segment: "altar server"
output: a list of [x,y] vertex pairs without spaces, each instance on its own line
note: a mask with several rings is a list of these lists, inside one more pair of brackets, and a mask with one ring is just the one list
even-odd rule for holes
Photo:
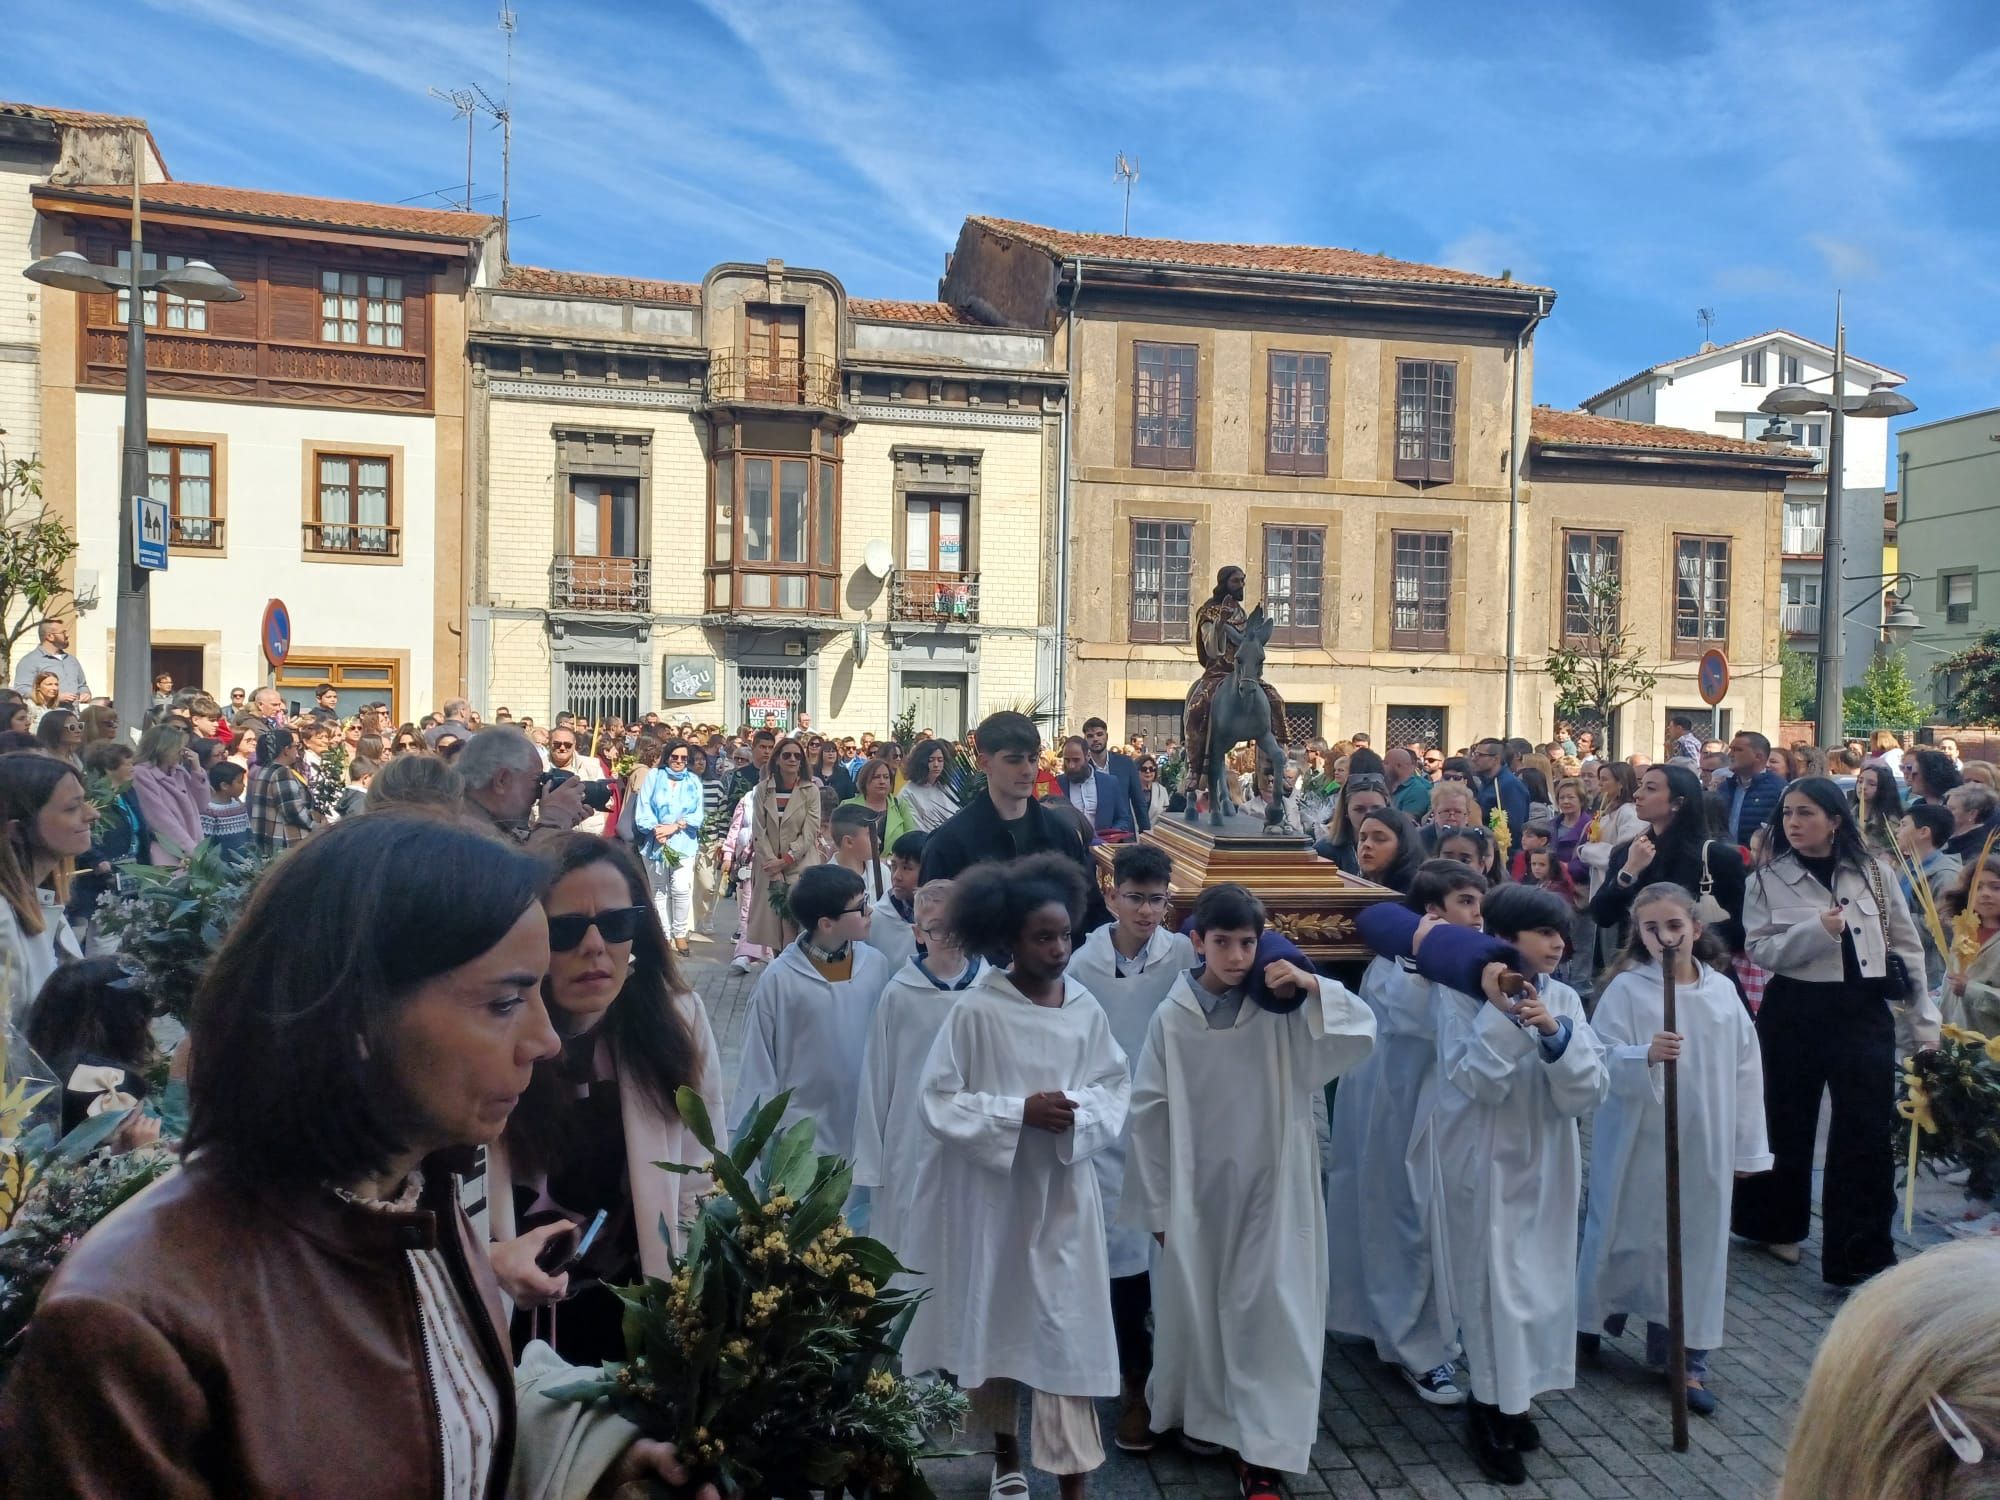
[[1366,1006],[1342,985],[1314,974],[1303,958],[1274,958],[1262,903],[1243,886],[1225,883],[1202,892],[1193,912],[1193,942],[1201,966],[1181,976],[1153,1017],[1135,1077],[1120,1222],[1163,1237],[1153,1284],[1155,1351],[1148,1396],[1155,1431],[1178,1428],[1195,1451],[1234,1450],[1245,1496],[1275,1497],[1284,1473],[1304,1474],[1318,1430],[1327,1279],[1326,1223],[1312,1100],[1318,1090],[1369,1055],[1376,1025]]

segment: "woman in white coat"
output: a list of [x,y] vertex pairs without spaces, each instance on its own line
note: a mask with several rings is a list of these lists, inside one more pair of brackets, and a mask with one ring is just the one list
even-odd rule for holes
[[1792,1265],[1809,1230],[1816,1136],[1822,1093],[1830,1093],[1832,1106],[1822,1190],[1822,1278],[1832,1286],[1851,1286],[1896,1263],[1891,1228],[1896,1206],[1896,1167],[1892,1128],[1898,1032],[1905,1050],[1938,1039],[1939,1014],[1925,987],[1921,941],[1897,880],[1867,849],[1843,793],[1828,777],[1808,777],[1787,786],[1757,868],[1746,886],[1744,925],[1749,957],[1771,974],[1755,1024],[1763,1054],[1768,1131],[1775,1161],[1772,1173],[1744,1182],[1736,1192],[1733,1228]]
[[[1596,769],[1598,804],[1584,839],[1576,847],[1575,858],[1588,880],[1583,894],[1586,907],[1606,881],[1611,851],[1638,835],[1646,826],[1633,803],[1637,792],[1637,772],[1624,761],[1601,762]],[[1617,934],[1593,927],[1595,953],[1587,955],[1593,972],[1608,963],[1616,952]]]
[[58,965],[81,958],[83,953],[64,913],[69,871],[90,846],[96,819],[80,774],[67,763],[35,751],[0,754],[0,827],[7,829],[0,854],[0,967],[9,991],[0,1002],[0,1026],[5,1023],[9,1008],[22,1014]]
[[[493,1268],[515,1308],[515,1347],[541,1335],[574,1364],[623,1358],[622,1304],[608,1288],[672,1274],[669,1259],[708,1179],[662,1171],[655,1161],[699,1162],[707,1156],[674,1107],[678,1087],[694,1088],[714,1122],[727,1120],[719,1058],[704,1004],[684,982],[652,900],[651,883],[630,849],[592,834],[570,834],[557,847],[543,902],[549,925],[550,967],[543,993],[563,1051],[539,1063],[500,1140],[488,1148],[486,1184]],[[601,1210],[608,1216],[581,1264],[553,1276],[537,1267],[536,1256],[555,1238],[577,1233]]]

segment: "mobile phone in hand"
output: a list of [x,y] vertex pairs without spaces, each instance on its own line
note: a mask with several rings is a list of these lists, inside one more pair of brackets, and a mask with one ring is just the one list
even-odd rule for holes
[[550,1237],[536,1257],[537,1268],[550,1276],[562,1275],[572,1269],[591,1249],[608,1216],[608,1210],[600,1209],[579,1237],[573,1227],[567,1233]]

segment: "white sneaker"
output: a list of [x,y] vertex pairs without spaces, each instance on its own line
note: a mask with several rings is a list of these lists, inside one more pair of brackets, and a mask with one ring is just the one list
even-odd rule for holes
[[1423,1400],[1431,1404],[1443,1406],[1456,1406],[1465,1403],[1465,1393],[1456,1381],[1454,1365],[1446,1363],[1426,1372],[1418,1372],[1398,1366],[1399,1372]]
[[729,972],[741,975],[749,974],[752,960],[745,955],[738,955],[730,961]]

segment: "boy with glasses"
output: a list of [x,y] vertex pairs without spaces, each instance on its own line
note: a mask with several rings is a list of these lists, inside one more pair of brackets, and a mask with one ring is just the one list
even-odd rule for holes
[[[1155,1011],[1182,972],[1196,964],[1191,941],[1164,923],[1170,902],[1171,861],[1161,849],[1144,843],[1120,846],[1113,857],[1112,925],[1094,930],[1071,958],[1067,974],[1096,998],[1125,1057],[1128,1075],[1137,1065]],[[1120,1450],[1147,1453],[1154,1445],[1145,1390],[1152,1364],[1149,1236],[1141,1229],[1116,1226],[1113,1221],[1121,1192],[1126,1134],[1096,1156],[1097,1178],[1104,1199],[1113,1327],[1119,1358],[1122,1392],[1114,1439]]]

